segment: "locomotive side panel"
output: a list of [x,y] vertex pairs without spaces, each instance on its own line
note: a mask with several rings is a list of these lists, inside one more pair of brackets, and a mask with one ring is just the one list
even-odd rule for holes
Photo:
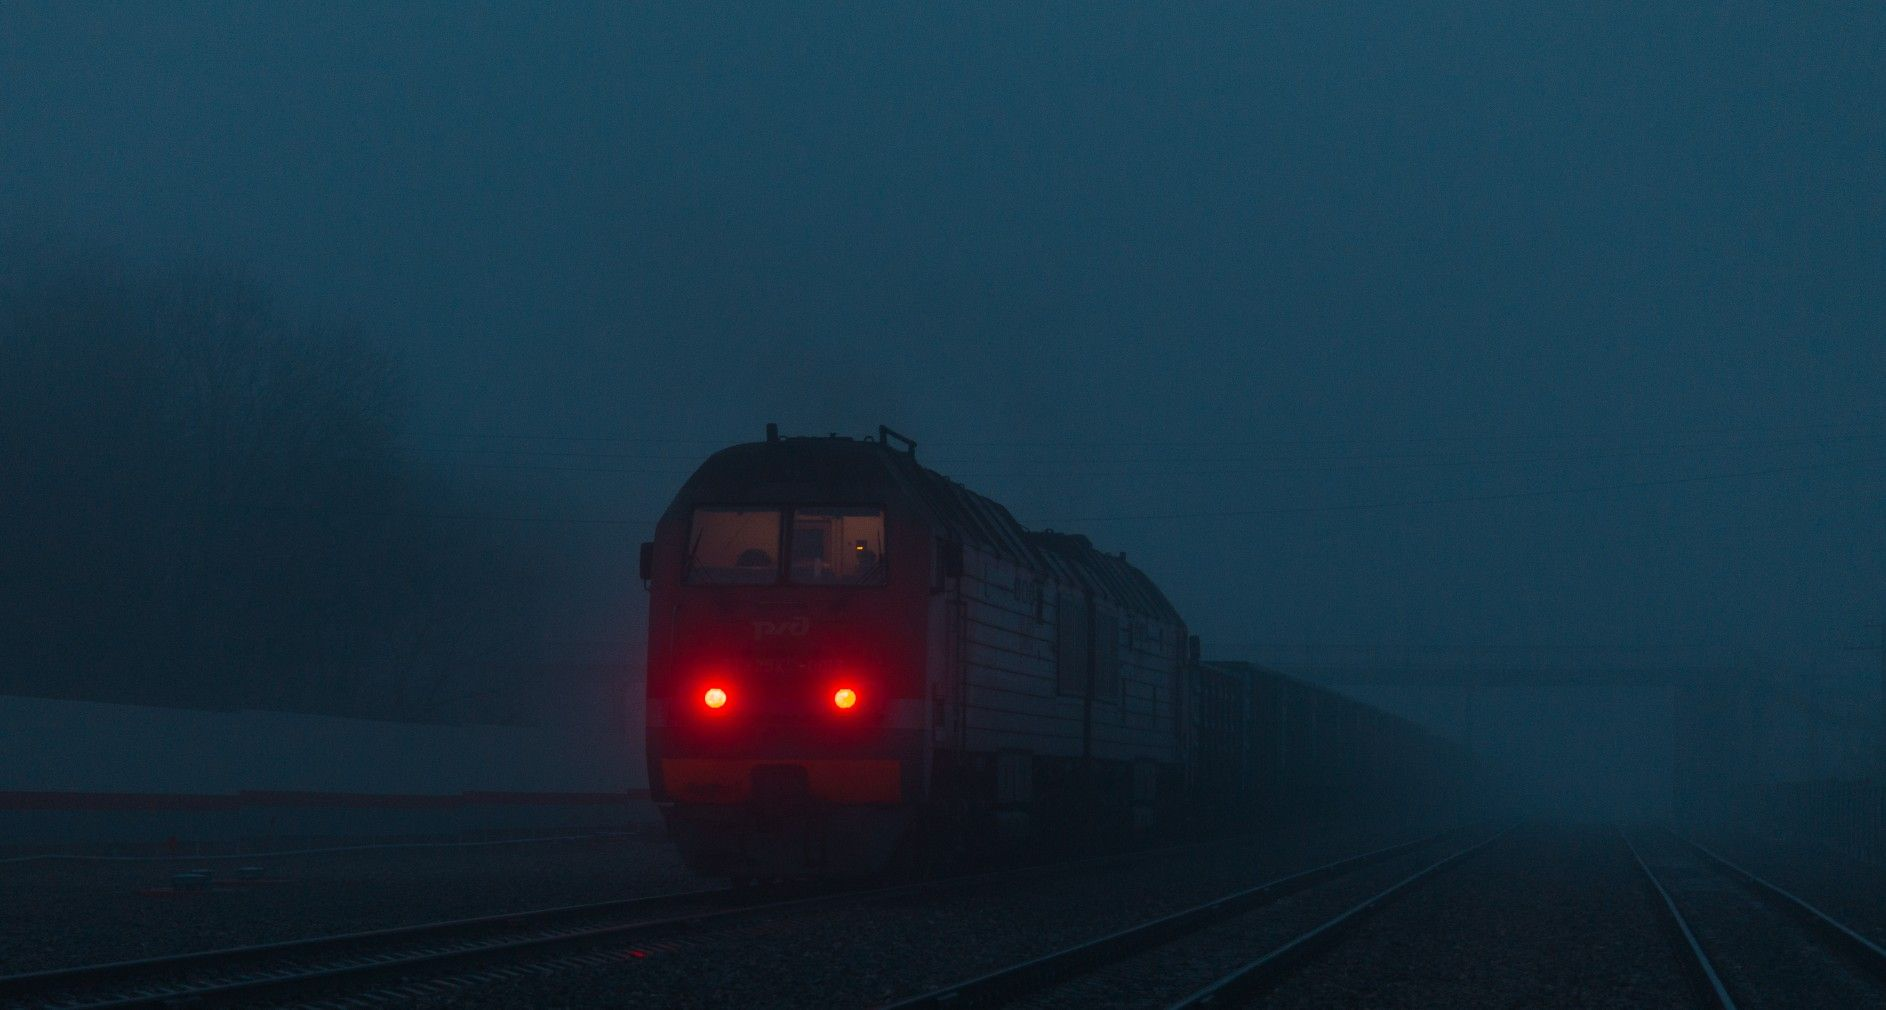
[[1094,831],[1094,825],[1151,827],[1157,807],[1178,804],[1185,780],[1176,712],[1185,637],[1182,626],[1139,613],[1097,593],[1037,554],[1020,563],[999,550],[965,547],[963,573],[954,588],[961,603],[966,699],[963,731],[950,762],[966,770],[973,801],[989,808],[1004,834],[1022,833],[1045,824],[1081,831]]
[[1044,598],[1037,610],[1037,574],[984,550],[969,551],[959,589],[965,604],[969,694],[968,725],[963,745],[967,751],[985,753],[1012,750],[1057,757],[1075,757],[1081,753],[1082,717],[1080,701],[1057,693],[1053,609]]
[[1117,686],[1110,697],[1096,689],[1094,733],[1096,755],[1110,759],[1176,763],[1179,759],[1174,675],[1184,647],[1183,628],[1129,612],[1115,615],[1113,631]]

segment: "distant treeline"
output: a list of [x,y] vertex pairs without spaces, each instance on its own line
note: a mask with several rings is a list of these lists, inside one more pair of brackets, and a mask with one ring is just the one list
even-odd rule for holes
[[447,481],[403,457],[397,445],[401,386],[389,359],[350,328],[288,319],[252,284],[212,274],[157,274],[114,265],[24,262],[14,254],[0,288],[0,693],[209,708],[259,708],[398,719],[504,721],[517,711],[518,675],[538,649],[540,586],[527,554],[490,527],[451,519],[468,510]]

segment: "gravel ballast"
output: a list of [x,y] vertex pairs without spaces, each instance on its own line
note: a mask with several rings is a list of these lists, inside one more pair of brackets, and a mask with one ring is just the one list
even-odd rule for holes
[[1314,886],[1135,955],[1125,957],[1082,976],[1029,996],[1014,1005],[1031,1010],[1081,1010],[1091,1007],[1166,1007],[1252,959],[1255,953],[1274,949],[1464,844],[1458,837],[1451,837]]
[[412,1000],[415,1007],[821,1007],[871,1006],[932,989],[1132,925],[1271,878],[1413,836],[1409,829],[1319,827],[1295,829],[1252,841],[1142,857],[1104,869],[1081,872],[1044,872],[1039,880],[1007,878],[998,886],[972,886],[885,901],[867,901],[800,915],[784,915],[709,934],[614,965],[541,975]]
[[1524,830],[1422,883],[1360,924],[1342,940],[1251,1005],[1280,1008],[1511,1008],[1681,1007],[1694,999],[1676,949],[1620,836],[1608,829]]
[[[1416,828],[1325,824],[1075,866],[1013,871],[880,897],[845,897],[593,948],[600,957],[563,958],[559,970],[481,972],[486,981],[376,1001],[379,1006],[473,1010],[501,1007],[865,1007],[927,992],[1194,906],[1278,877],[1417,837]],[[1622,1007],[1691,1005],[1694,993],[1678,947],[1620,835],[1608,827],[1522,828],[1436,873],[1358,924],[1250,1005],[1278,1007]],[[378,851],[278,857],[265,868],[281,882],[166,898],[139,894],[138,887],[166,883],[173,867],[157,864],[77,863],[0,867],[0,885],[35,898],[0,908],[0,938],[9,959],[36,942],[41,963],[5,968],[16,971],[715,886],[685,873],[659,835],[452,849]],[[1121,956],[1074,980],[1027,995],[1019,1005],[1035,1008],[1166,1006],[1485,834],[1456,833],[1201,929],[1154,950]],[[1748,1006],[1885,1006],[1878,988],[1842,969],[1737,887],[1639,832],[1637,837],[1733,983],[1753,994]]]

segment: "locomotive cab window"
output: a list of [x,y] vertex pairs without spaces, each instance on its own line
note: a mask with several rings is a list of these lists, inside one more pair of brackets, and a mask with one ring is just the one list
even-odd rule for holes
[[887,574],[884,545],[884,517],[881,509],[866,507],[818,507],[794,509],[791,536],[791,581],[797,584],[824,585],[880,585],[885,583]]
[[779,577],[780,515],[777,510],[703,507],[695,510],[689,544],[686,579],[689,584],[769,584],[777,582]]

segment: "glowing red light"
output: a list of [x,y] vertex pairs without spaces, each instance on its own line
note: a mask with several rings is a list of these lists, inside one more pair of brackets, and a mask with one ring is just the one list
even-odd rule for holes
[[845,687],[837,690],[834,694],[832,699],[835,706],[842,710],[848,710],[854,707],[858,701],[857,692],[851,688]]
[[703,701],[708,708],[717,710],[726,706],[729,700],[728,692],[719,687],[711,687],[704,692]]

